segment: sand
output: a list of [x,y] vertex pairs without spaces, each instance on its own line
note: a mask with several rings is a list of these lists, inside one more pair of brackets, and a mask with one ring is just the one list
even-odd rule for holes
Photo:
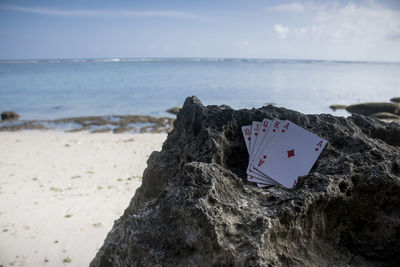
[[24,131],[20,132],[0,132],[0,155],[0,266],[88,266],[102,244],[114,221],[120,217],[137,189],[141,184],[143,171],[146,166],[146,161],[153,150],[161,150],[162,144],[166,138],[167,134],[117,134],[105,133],[91,134],[86,132],[68,133],[53,131]]

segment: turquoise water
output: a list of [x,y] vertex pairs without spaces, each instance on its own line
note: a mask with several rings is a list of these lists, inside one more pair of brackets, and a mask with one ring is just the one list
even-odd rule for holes
[[113,60],[71,60],[0,62],[0,111],[12,110],[20,114],[22,119],[53,119],[76,116],[103,115],[117,114],[122,115],[134,114],[160,116],[168,115],[164,111],[172,106],[182,105],[187,96],[197,95],[205,105],[214,104],[227,104],[234,108],[246,108],[259,107],[267,103],[274,103],[279,106],[297,110],[306,113],[327,113],[339,115],[347,115],[344,111],[334,112],[329,109],[330,104],[349,104],[370,101],[386,101],[395,96],[400,96],[400,63],[384,63],[284,60],[172,59],[115,59]]

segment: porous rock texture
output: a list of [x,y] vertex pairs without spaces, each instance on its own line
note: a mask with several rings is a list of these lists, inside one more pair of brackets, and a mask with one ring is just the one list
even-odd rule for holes
[[[293,111],[272,106],[249,110],[234,110],[227,106],[204,106],[195,96],[187,99],[174,124],[174,130],[169,134],[161,152],[153,152],[148,161],[148,166],[144,173],[142,186],[137,190],[129,206],[115,224],[90,266],[287,266],[400,266],[400,126],[395,123],[386,123],[359,115],[354,115],[346,119],[329,115],[306,115]],[[246,181],[245,171],[248,163],[248,156],[240,127],[265,118],[276,118],[287,119],[311,131],[328,140],[328,144],[309,174],[301,179],[293,189],[274,187],[261,189]]]

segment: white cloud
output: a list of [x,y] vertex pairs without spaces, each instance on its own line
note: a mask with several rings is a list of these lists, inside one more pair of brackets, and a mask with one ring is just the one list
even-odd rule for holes
[[282,25],[278,24],[277,24],[273,26],[274,30],[280,39],[285,39],[288,34],[290,30],[289,27],[286,27]]
[[351,3],[341,7],[336,5],[328,6],[322,6],[314,10],[313,17],[313,25],[303,26],[293,29],[297,36],[306,36],[310,38],[321,40],[338,44],[348,44],[363,43],[374,44],[391,41],[395,41],[399,40],[400,34],[400,12],[388,9],[371,1],[364,5],[358,5]]
[[304,5],[300,3],[296,2],[291,2],[293,3],[284,4],[273,7],[268,10],[274,11],[289,12],[302,12],[304,9]]
[[186,18],[196,18],[195,14],[185,12],[169,10],[127,10],[109,9],[87,10],[81,10],[77,9],[73,10],[69,9],[68,10],[47,8],[26,7],[7,5],[1,7],[1,9],[6,10],[28,13],[39,14],[43,15],[64,16],[117,16],[140,17],[163,17]]

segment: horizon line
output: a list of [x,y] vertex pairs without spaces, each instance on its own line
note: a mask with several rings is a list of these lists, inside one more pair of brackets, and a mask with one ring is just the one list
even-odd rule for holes
[[106,57],[84,58],[83,57],[71,58],[49,58],[5,59],[0,59],[0,64],[11,64],[24,63],[28,64],[41,63],[74,63],[97,62],[105,62],[103,63],[138,61],[180,61],[178,60],[187,61],[217,61],[232,60],[275,61],[303,61],[326,62],[331,62],[338,63],[342,62],[357,63],[390,63],[399,64],[400,61],[389,61],[367,60],[352,60],[330,59],[315,59],[293,58],[263,58],[231,57]]

